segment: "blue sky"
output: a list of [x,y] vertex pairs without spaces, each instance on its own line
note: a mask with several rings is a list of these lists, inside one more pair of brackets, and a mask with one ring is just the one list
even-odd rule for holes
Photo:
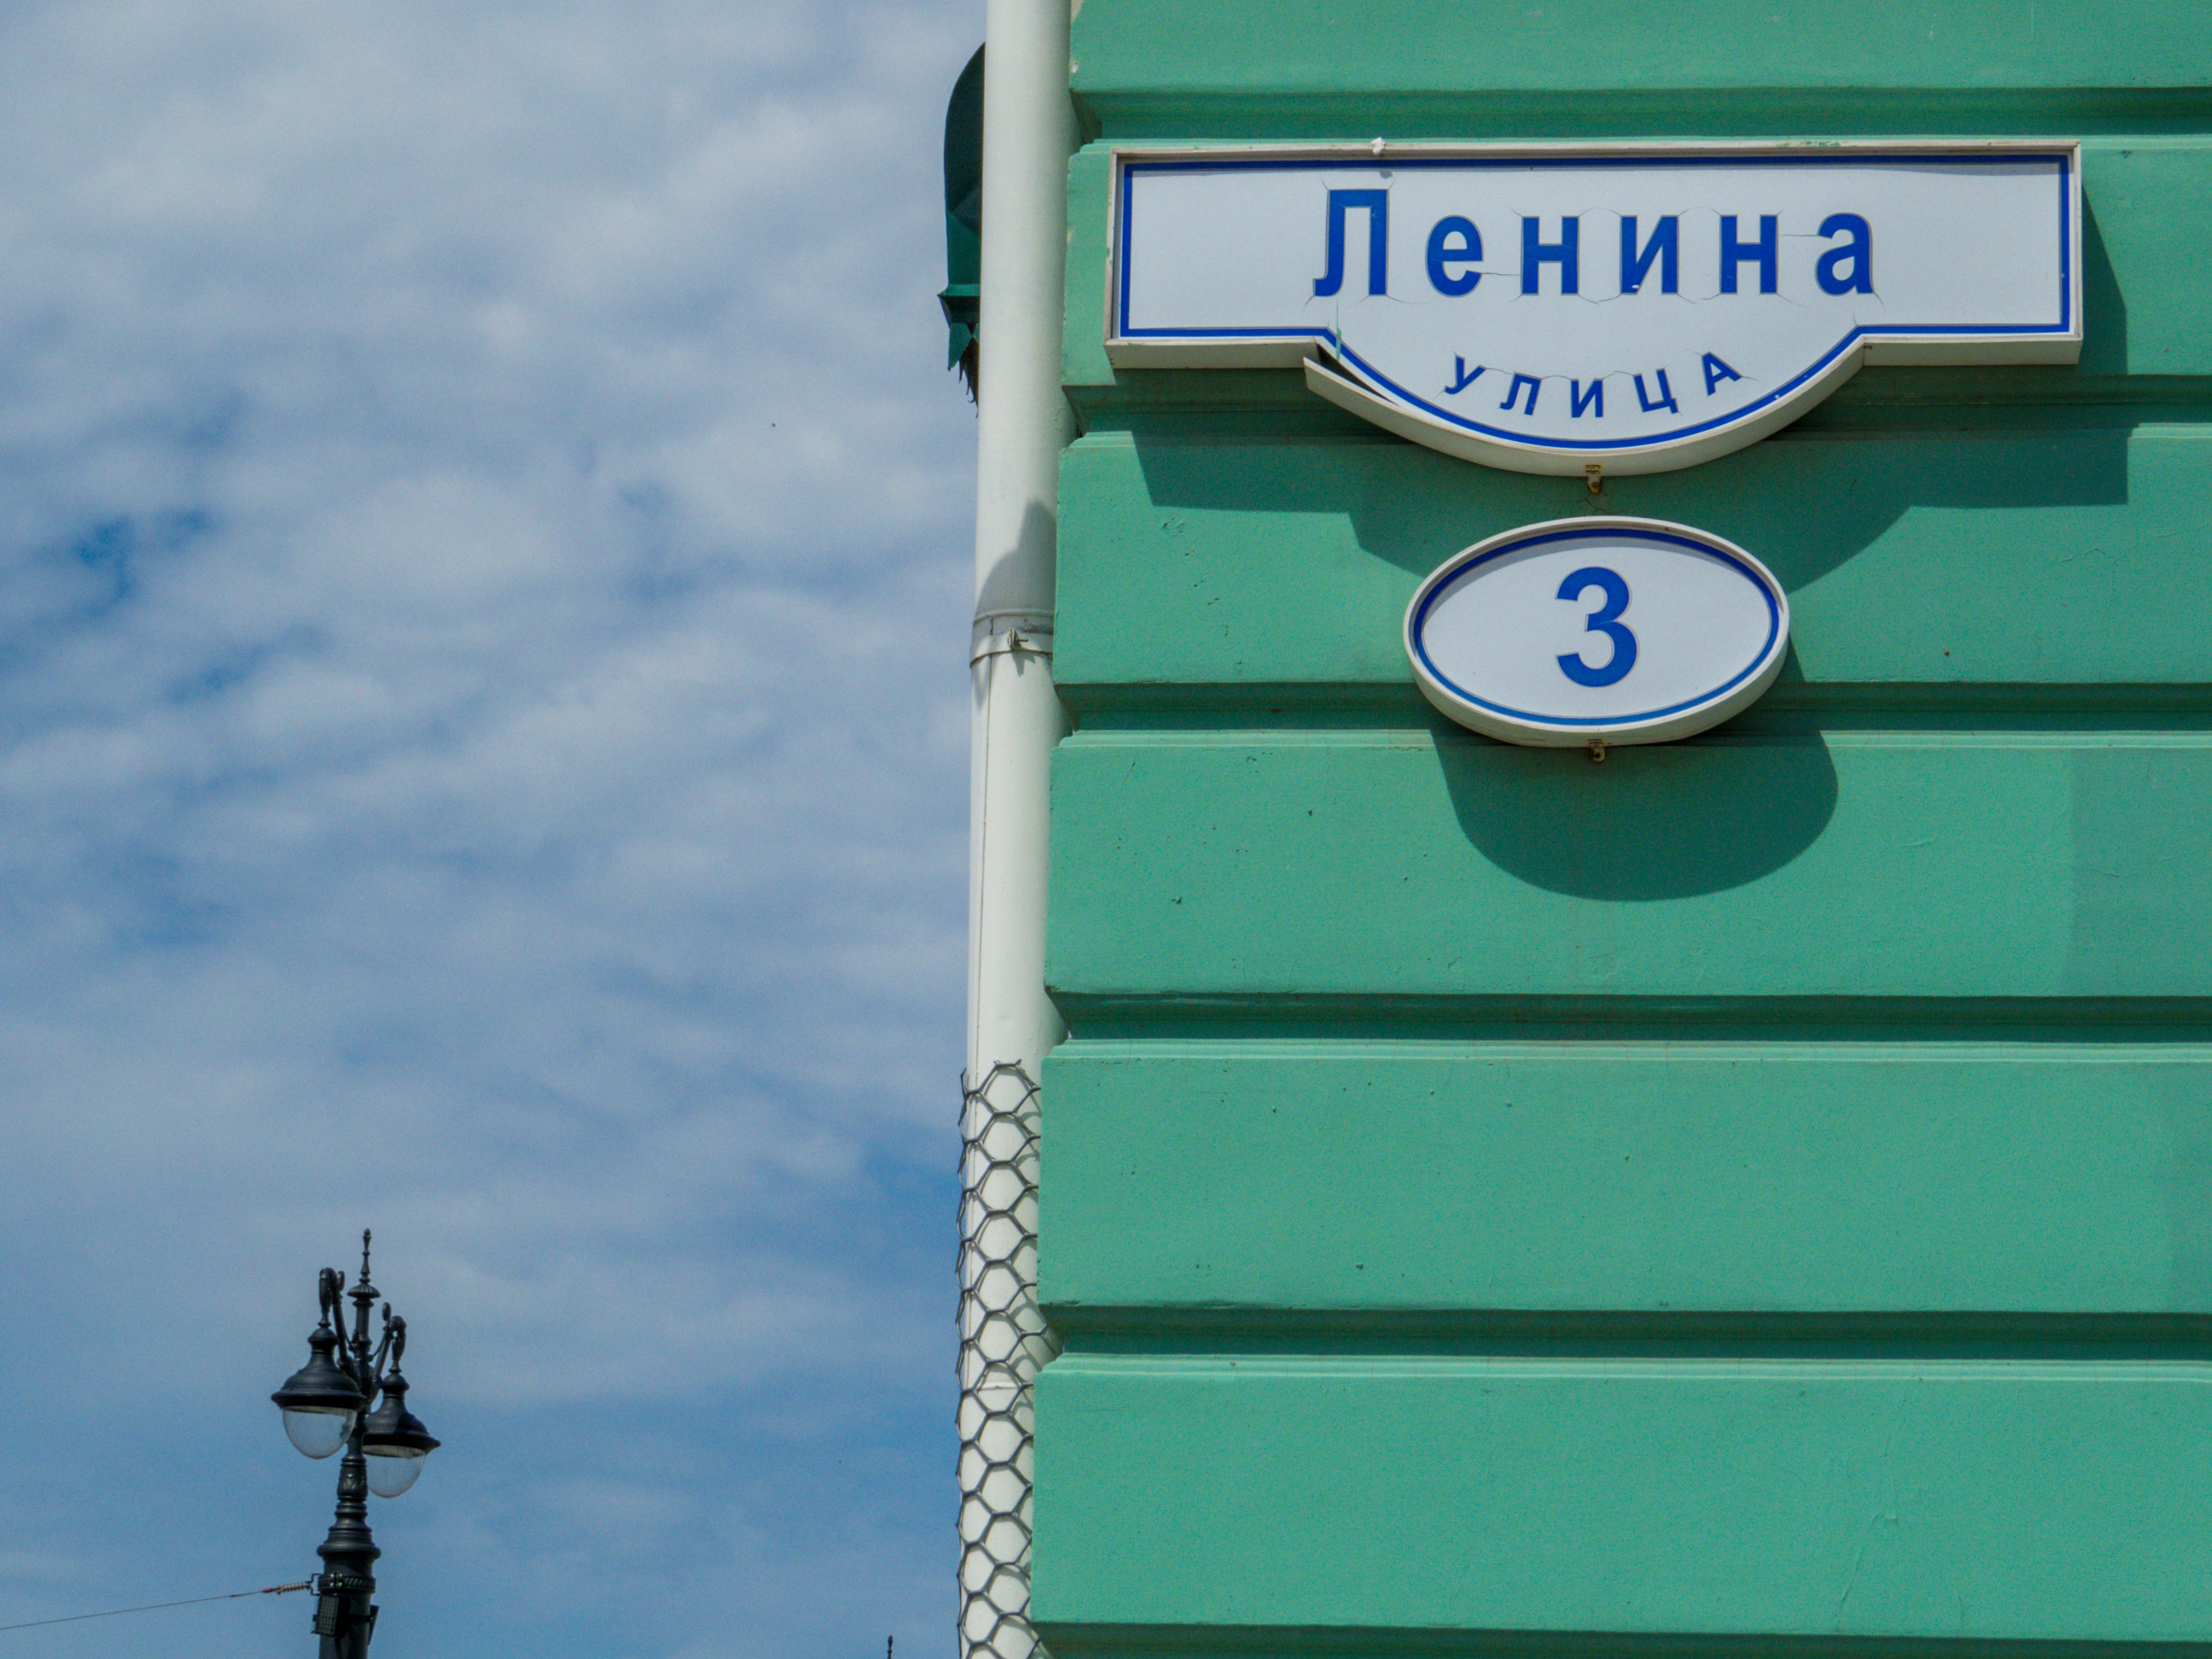
[[[317,1269],[377,1229],[377,1281],[410,1319],[412,1402],[447,1443],[414,1492],[375,1508],[386,1655],[665,1659],[949,1653],[952,1632],[951,1231],[963,954],[971,412],[943,365],[939,143],[944,98],[981,33],[980,4],[828,1],[25,0],[0,17],[0,1623],[284,1582],[313,1569],[337,1470],[291,1452],[265,1395],[304,1356]],[[1,1638],[11,1655],[245,1659],[313,1653],[303,1596],[149,1614]]]

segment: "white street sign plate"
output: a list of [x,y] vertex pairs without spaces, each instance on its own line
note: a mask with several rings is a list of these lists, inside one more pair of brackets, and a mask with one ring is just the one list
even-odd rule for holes
[[1116,151],[1106,349],[1121,367],[1299,367],[1316,392],[1402,435],[1471,460],[1528,472],[1625,474],[1672,470],[1740,448],[1802,414],[1864,364],[2064,363],[2078,359],[2081,329],[2079,145],[2015,141],[1449,148],[1381,144],[1338,149]]

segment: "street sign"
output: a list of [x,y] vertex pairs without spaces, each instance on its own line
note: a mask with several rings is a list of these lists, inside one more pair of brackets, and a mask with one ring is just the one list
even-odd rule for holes
[[1424,696],[1452,720],[1489,736],[1529,746],[1656,743],[1690,736],[1731,717],[1763,695],[1778,673],[1789,643],[1790,607],[1778,581],[1756,558],[1726,540],[1688,526],[1655,520],[1607,516],[1553,520],[1492,536],[1446,561],[1417,591],[1405,618],[1405,646]]
[[1489,465],[1529,472],[1630,474],[1679,469],[1742,447],[1809,410],[1864,364],[2066,363],[2078,359],[2081,337],[2080,167],[2077,144],[2007,141],[1512,147],[1393,145],[1115,152],[1106,350],[1119,367],[1298,367],[1315,392],[1406,438]]

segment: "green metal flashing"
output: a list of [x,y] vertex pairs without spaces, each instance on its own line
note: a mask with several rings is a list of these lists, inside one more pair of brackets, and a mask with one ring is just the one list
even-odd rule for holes
[[948,327],[948,367],[961,367],[972,394],[975,385],[972,357],[980,321],[980,264],[982,202],[984,47],[978,47],[957,82],[949,100],[945,125],[943,166],[945,219],[947,283],[939,296]]

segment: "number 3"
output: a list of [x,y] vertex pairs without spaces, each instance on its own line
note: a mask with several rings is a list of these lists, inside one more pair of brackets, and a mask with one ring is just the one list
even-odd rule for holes
[[1593,586],[1602,591],[1606,604],[1586,618],[1586,631],[1604,634],[1611,639],[1613,648],[1609,660],[1593,668],[1577,653],[1562,653],[1556,658],[1561,670],[1571,681],[1586,687],[1606,687],[1618,683],[1628,674],[1636,661],[1638,648],[1635,635],[1618,620],[1630,604],[1630,591],[1624,579],[1612,569],[1589,566],[1567,575],[1556,593],[1561,600],[1577,600]]

